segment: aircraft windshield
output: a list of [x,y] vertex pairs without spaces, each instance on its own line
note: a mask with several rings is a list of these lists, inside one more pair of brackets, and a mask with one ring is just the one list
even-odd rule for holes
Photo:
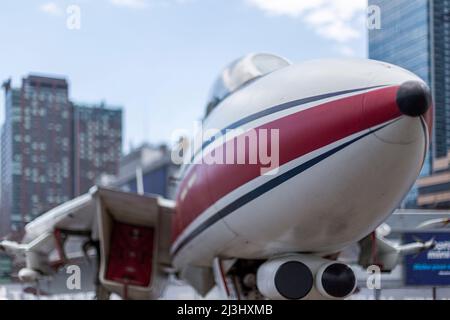
[[258,78],[290,65],[288,61],[281,57],[270,54],[251,54],[235,61],[225,68],[215,82],[209,98],[206,113],[207,117],[215,107],[227,97],[252,81]]

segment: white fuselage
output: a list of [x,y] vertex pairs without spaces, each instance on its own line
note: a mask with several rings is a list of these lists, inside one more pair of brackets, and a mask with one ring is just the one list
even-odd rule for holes
[[203,124],[204,129],[279,129],[280,166],[274,175],[260,175],[258,166],[245,164],[202,164],[199,159],[237,138],[230,136],[226,142],[223,137],[203,146],[203,153],[196,149],[194,163],[182,168],[183,179],[180,185],[177,200],[177,212],[174,220],[172,253],[174,266],[181,270],[187,265],[210,266],[214,257],[252,259],[264,259],[286,253],[335,253],[368,235],[390,215],[414,183],[422,167],[428,146],[428,127],[426,117],[411,117],[401,114],[395,103],[395,95],[399,86],[408,81],[422,81],[414,75],[400,68],[381,62],[365,60],[322,60],[289,66],[256,80],[227,98],[210,114]]

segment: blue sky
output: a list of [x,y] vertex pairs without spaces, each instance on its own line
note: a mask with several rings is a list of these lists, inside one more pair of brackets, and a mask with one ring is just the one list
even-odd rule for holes
[[[193,130],[193,122],[202,117],[209,89],[221,69],[232,60],[249,52],[270,52],[282,55],[294,62],[325,57],[366,57],[366,32],[364,28],[365,0],[74,0],[70,1],[22,0],[4,0],[0,14],[0,81],[12,76],[14,85],[19,86],[21,78],[29,73],[57,74],[67,77],[71,85],[71,99],[81,102],[99,102],[103,100],[110,104],[124,106],[124,146],[127,151],[131,143],[136,146],[145,141],[156,143],[169,141],[173,130],[181,128]],[[68,15],[66,10],[69,5],[77,5],[81,11],[80,30],[71,30],[66,27]],[[0,105],[3,114],[3,94]]]

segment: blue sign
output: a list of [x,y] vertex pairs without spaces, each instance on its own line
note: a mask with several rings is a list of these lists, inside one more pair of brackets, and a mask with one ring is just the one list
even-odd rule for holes
[[405,233],[403,239],[405,244],[421,241],[425,242],[435,238],[436,246],[434,249],[423,252],[419,254],[405,256],[405,284],[413,286],[421,285],[432,286],[450,286],[450,233],[442,232],[419,232],[415,233]]

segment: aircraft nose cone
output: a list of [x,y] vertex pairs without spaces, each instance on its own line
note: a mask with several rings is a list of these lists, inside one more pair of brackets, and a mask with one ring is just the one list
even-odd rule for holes
[[397,103],[398,107],[403,114],[412,117],[418,117],[423,115],[427,112],[431,105],[432,99],[430,90],[426,84],[418,81],[409,81],[402,84],[398,90],[397,95]]

